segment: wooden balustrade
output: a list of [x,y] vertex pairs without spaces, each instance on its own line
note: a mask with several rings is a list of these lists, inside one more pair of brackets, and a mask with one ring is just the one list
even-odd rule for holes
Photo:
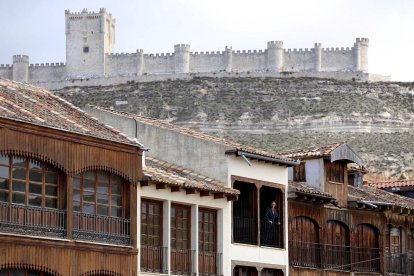
[[201,276],[221,276],[222,274],[222,255],[221,253],[209,252],[199,252],[198,260],[199,274]]
[[172,274],[177,275],[194,275],[195,271],[194,262],[195,264],[195,252],[194,250],[186,249],[171,249],[171,270]]

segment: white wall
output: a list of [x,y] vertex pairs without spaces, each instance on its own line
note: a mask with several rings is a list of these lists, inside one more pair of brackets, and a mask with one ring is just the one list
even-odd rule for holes
[[[271,268],[271,265],[284,267],[286,270],[286,275],[288,275],[288,250],[287,246],[288,234],[287,224],[288,226],[287,199],[288,169],[286,166],[274,165],[267,163],[249,160],[252,165],[250,166],[240,157],[228,156],[228,182],[231,186],[231,176],[237,176],[285,185],[284,200],[285,204],[284,209],[284,220],[282,224],[284,226],[285,240],[285,249],[262,247],[250,245],[236,244],[231,244],[230,248],[231,256],[231,261],[236,261],[256,263],[262,263],[264,268],[269,267]],[[231,225],[231,210],[229,210],[229,219],[228,224]]]
[[[138,224],[141,221],[140,212],[141,199],[144,198],[162,201],[164,202],[164,230],[164,241],[168,241],[163,246],[169,246],[170,236],[170,208],[171,204],[176,203],[187,205],[192,207],[192,221],[191,225],[192,229],[192,248],[190,249],[196,250],[196,256],[198,256],[198,240],[194,239],[196,232],[198,236],[198,212],[194,212],[200,207],[208,208],[217,210],[217,252],[222,253],[223,263],[223,275],[232,275],[230,263],[225,260],[230,260],[231,224],[226,223],[232,219],[229,217],[230,211],[230,202],[228,202],[226,198],[219,199],[215,199],[211,196],[204,197],[200,197],[199,193],[193,194],[186,194],[184,190],[177,192],[171,192],[170,189],[159,189],[158,191],[154,185],[147,186],[138,188]],[[140,237],[140,227],[138,227],[138,237]]]

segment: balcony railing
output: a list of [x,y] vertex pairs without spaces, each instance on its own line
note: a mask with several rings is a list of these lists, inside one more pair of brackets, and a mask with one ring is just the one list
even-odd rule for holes
[[[386,271],[389,273],[395,274],[414,275],[414,252],[409,251],[405,253],[388,255],[386,258]],[[385,251],[389,252],[389,249]]]
[[32,206],[21,205],[17,204],[12,204],[4,202],[0,202],[0,231],[20,234],[55,237],[66,237],[66,229],[65,225],[66,221],[66,212],[62,210]]
[[297,241],[289,241],[289,254],[290,264],[293,266],[320,268],[335,270],[341,270],[367,272],[380,272],[380,252],[379,248],[359,248],[347,246],[328,245],[316,243],[309,243]]
[[74,212],[74,218],[73,225],[74,223],[73,236],[74,239],[100,242],[123,245],[130,245],[130,235],[129,231],[130,227],[130,219],[119,218],[99,215]]
[[233,220],[233,236],[234,242],[240,243],[251,244],[257,244],[257,220],[252,218],[234,217]]
[[167,247],[159,247],[147,246],[141,245],[140,253],[141,257],[141,272],[160,273],[164,274],[168,273],[168,264],[167,259],[168,259],[167,255],[168,249]]
[[281,231],[281,226],[280,224],[272,223],[268,221],[261,221],[260,223],[260,227],[261,245],[266,246],[272,247],[281,248],[283,247],[283,243],[279,237],[279,231]]
[[171,249],[171,274],[176,275],[194,275],[196,270],[194,266],[195,262],[195,250],[183,249]]
[[198,259],[199,273],[200,276],[221,276],[223,275],[222,270],[222,255],[221,253],[209,252],[202,252],[200,251],[198,255],[199,255]]

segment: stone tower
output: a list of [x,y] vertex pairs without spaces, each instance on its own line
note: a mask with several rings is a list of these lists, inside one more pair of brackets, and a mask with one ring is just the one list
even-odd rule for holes
[[267,42],[267,67],[269,71],[274,72],[281,72],[283,68],[284,64],[283,60],[284,56],[283,42],[281,41],[271,41]]
[[369,39],[367,38],[357,38],[354,47],[355,69],[357,71],[368,72],[368,55]]
[[114,52],[115,36],[115,19],[112,18],[112,15],[107,13],[105,9],[100,9],[99,13],[88,12],[85,8],[81,13],[72,13],[68,10],[65,11],[66,41],[66,51],[67,75],[71,78],[78,78],[79,76],[88,77],[100,77],[105,76],[105,62],[106,54]]
[[189,73],[190,69],[190,45],[186,44],[176,44],[174,47],[174,55],[175,69],[175,73]]
[[14,55],[13,58],[13,80],[15,81],[27,83],[29,79],[29,56],[25,55]]

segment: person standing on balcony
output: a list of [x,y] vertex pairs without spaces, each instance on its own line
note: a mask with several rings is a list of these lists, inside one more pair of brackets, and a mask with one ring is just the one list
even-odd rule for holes
[[276,209],[276,202],[272,201],[269,208],[268,207],[265,213],[265,219],[266,219],[268,223],[267,232],[266,230],[265,244],[268,245],[276,245],[277,230],[277,226],[281,225],[280,224],[280,218],[278,213]]

